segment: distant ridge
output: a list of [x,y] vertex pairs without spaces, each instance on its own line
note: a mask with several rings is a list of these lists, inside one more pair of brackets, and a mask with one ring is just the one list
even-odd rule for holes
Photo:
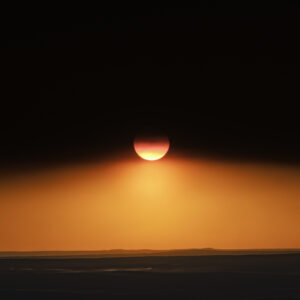
[[26,251],[0,252],[0,258],[20,258],[24,257],[33,258],[93,258],[118,257],[133,257],[156,256],[201,256],[224,255],[260,255],[283,254],[300,254],[300,249],[254,249],[230,250],[207,248],[200,249],[185,249],[163,250],[157,250],[143,249],[137,250],[115,249],[110,250],[88,251],[35,251],[29,252]]

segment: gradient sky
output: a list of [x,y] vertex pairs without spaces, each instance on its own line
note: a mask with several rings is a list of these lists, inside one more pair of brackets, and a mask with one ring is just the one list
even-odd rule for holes
[[300,248],[300,168],[266,164],[234,163],[201,159],[191,159],[169,155],[160,161],[154,162],[143,161],[137,157],[118,159],[86,165],[77,165],[3,179],[1,179],[0,190],[0,251],[63,250],[92,250],[118,248],[134,249],[147,248],[156,249],[212,247],[217,248]]
[[[96,11],[94,16],[82,14],[66,14],[60,11],[38,14],[33,10],[17,15],[15,7],[0,20],[3,25],[1,67],[2,72],[0,134],[0,250],[90,250],[120,248],[136,249],[145,248],[160,249],[202,247],[229,248],[300,248],[300,167],[299,110],[296,105],[300,96],[300,43],[294,38],[300,35],[299,4],[264,4],[238,14],[226,5],[184,9],[156,9],[138,15],[131,11]],[[136,155],[132,144],[136,135],[148,129],[162,132],[170,138],[171,148],[164,160],[154,162],[143,161]]]

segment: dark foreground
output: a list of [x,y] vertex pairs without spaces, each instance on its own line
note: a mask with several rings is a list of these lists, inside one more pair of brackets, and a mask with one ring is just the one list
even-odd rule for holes
[[172,257],[157,257],[87,258],[83,259],[65,258],[61,259],[49,258],[20,258],[0,259],[0,299],[122,299],[275,299],[300,299],[300,254],[288,254],[286,255],[258,255],[224,256]]

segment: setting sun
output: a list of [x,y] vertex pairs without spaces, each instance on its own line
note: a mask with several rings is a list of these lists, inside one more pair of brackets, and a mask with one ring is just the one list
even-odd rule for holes
[[146,160],[153,161],[158,160],[165,156],[167,153],[169,149],[170,144],[169,139],[165,136],[138,136],[134,141],[134,148],[137,154],[142,158]]

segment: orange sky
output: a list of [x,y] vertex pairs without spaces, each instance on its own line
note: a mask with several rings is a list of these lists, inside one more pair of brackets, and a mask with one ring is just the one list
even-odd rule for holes
[[0,251],[69,250],[96,250],[117,248],[136,249],[147,248],[156,249],[212,247],[219,248],[300,248],[300,168],[270,165],[243,163],[234,163],[167,156],[160,161],[150,162],[137,158],[111,160],[105,163],[71,166],[13,178],[0,180]]

